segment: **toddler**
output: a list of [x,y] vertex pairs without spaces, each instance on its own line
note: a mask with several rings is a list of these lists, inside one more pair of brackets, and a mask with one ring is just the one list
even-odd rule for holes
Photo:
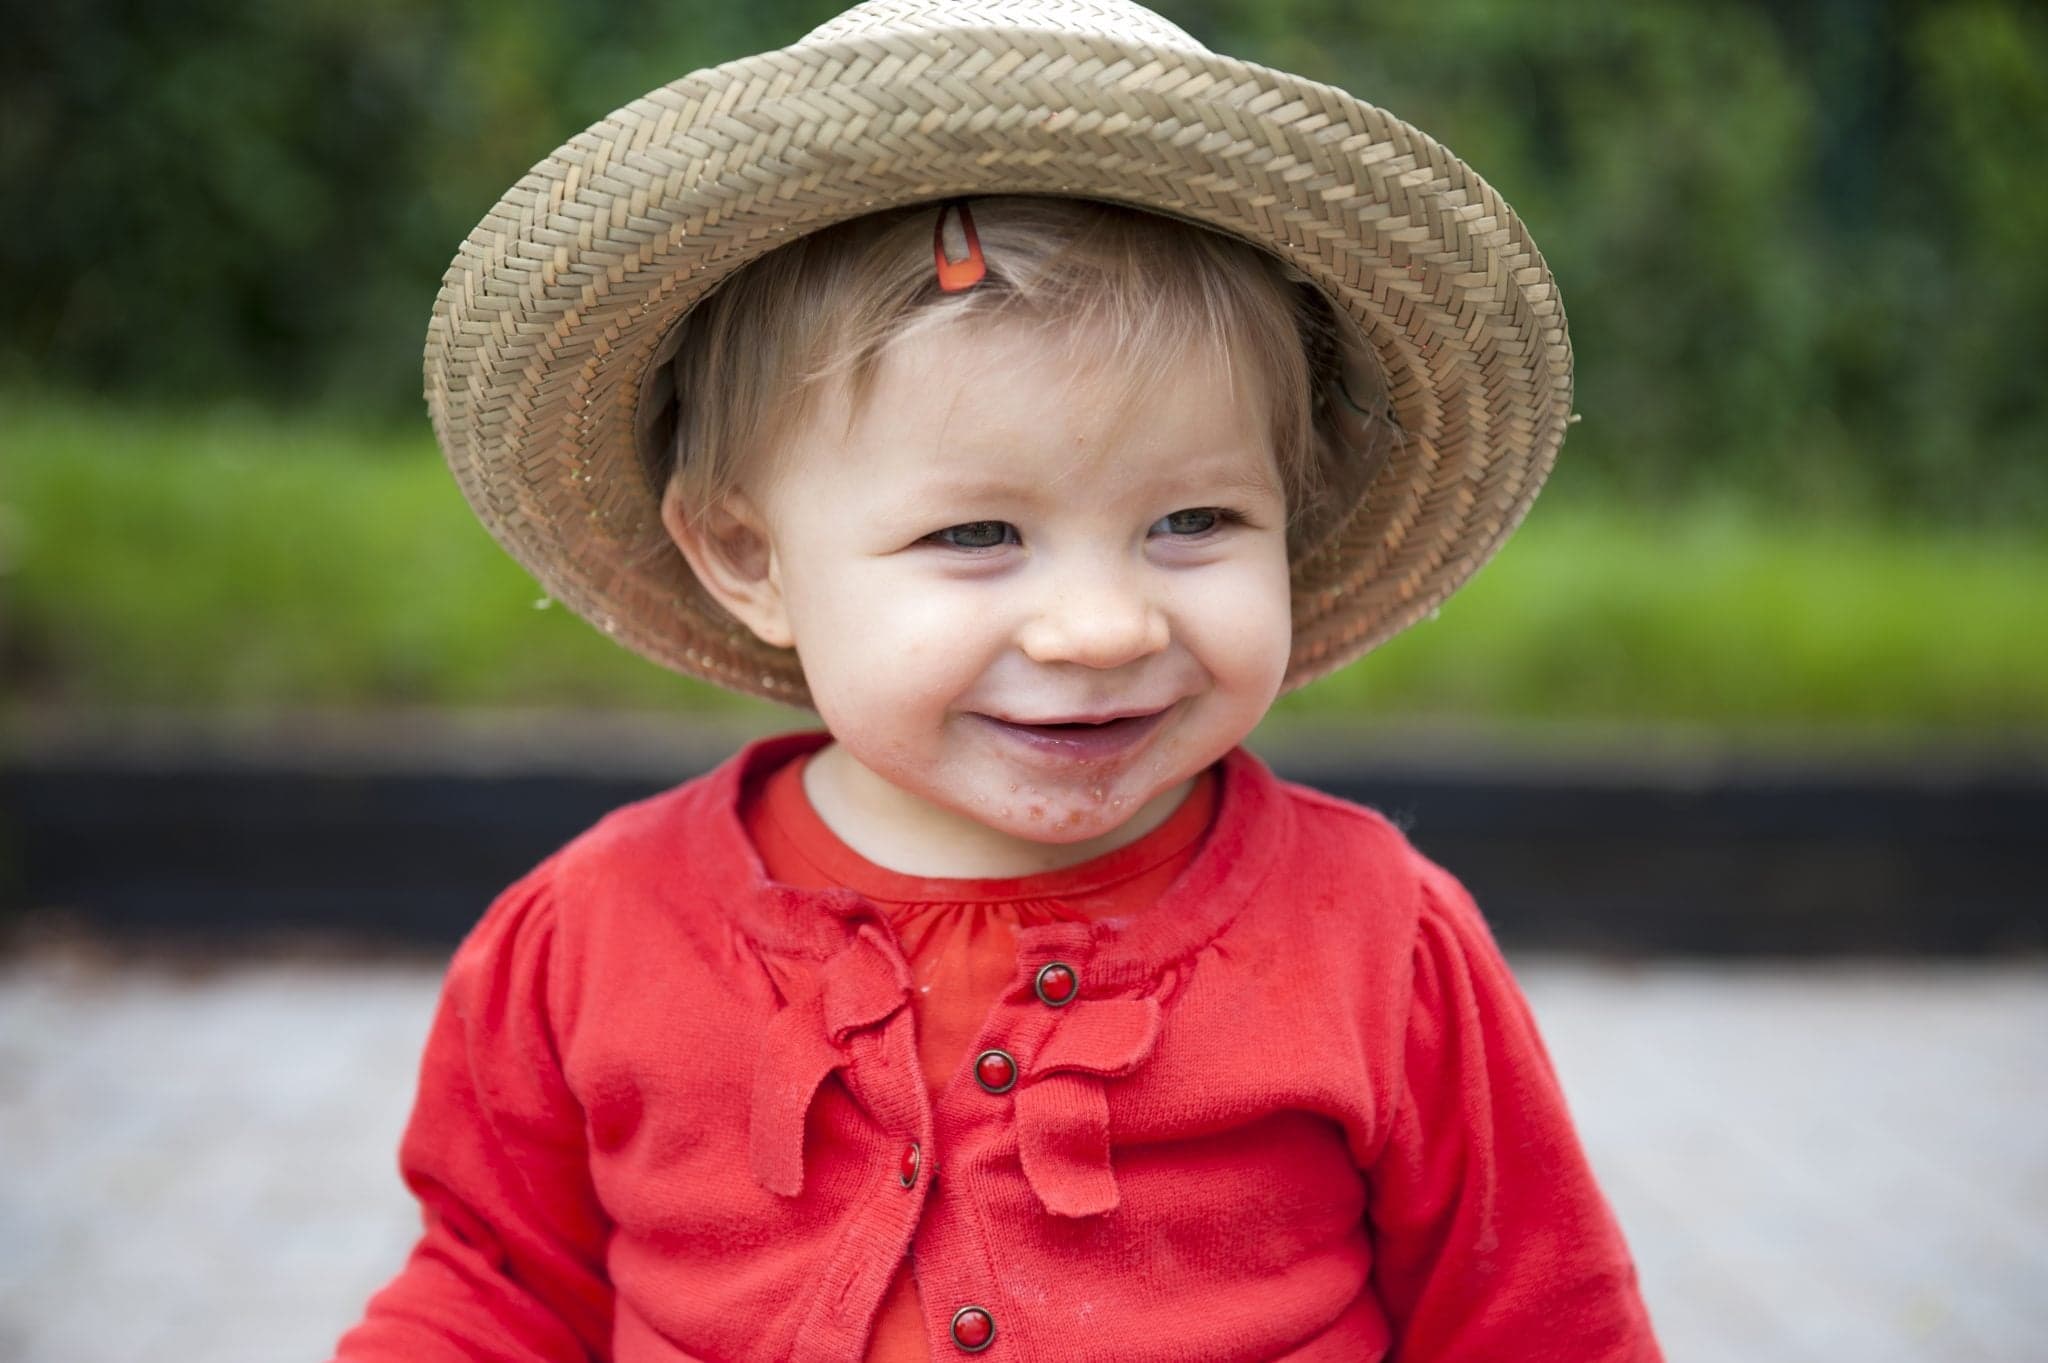
[[754,742],[708,775],[606,817],[501,895],[454,955],[400,1158],[425,1226],[409,1260],[338,1347],[345,1360],[1218,1360],[1656,1360],[1627,1248],[1591,1176],[1530,1013],[1469,896],[1375,813],[1279,780],[1239,745],[1281,693],[1343,664],[1423,615],[1481,565],[1524,512],[1564,436],[1570,355],[1550,275],[1507,206],[1427,136],[1340,91],[1209,53],[1156,15],[1119,0],[875,0],[786,49],[692,74],[605,119],[535,168],[476,229],[447,275],[427,347],[428,398],[442,444],[478,514],[552,593],[649,658],[738,691],[816,708],[824,729]]

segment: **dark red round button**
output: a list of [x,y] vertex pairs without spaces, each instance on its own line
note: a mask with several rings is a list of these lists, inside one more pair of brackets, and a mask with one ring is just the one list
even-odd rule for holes
[[907,1142],[902,1155],[899,1178],[903,1187],[908,1188],[914,1185],[917,1179],[921,1165],[921,1149],[916,1141]]
[[1055,961],[1042,966],[1034,978],[1034,989],[1039,999],[1049,1007],[1060,1007],[1072,1001],[1077,992],[1078,982],[1074,969],[1066,963]]
[[1014,1086],[1017,1076],[1017,1068],[1013,1057],[1001,1049],[991,1049],[980,1053],[975,1062],[975,1077],[980,1086],[990,1093],[997,1094],[1006,1092]]
[[951,1335],[957,1347],[966,1352],[977,1353],[989,1347],[995,1335],[995,1327],[991,1314],[977,1305],[962,1306],[951,1319]]

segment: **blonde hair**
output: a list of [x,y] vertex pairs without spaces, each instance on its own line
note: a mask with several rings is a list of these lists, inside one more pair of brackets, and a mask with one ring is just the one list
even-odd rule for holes
[[853,413],[861,411],[887,347],[916,331],[970,317],[1026,321],[1053,334],[1103,336],[1118,360],[1116,403],[1163,379],[1197,347],[1251,370],[1270,410],[1272,443],[1296,543],[1341,454],[1321,412],[1343,322],[1317,291],[1274,258],[1232,237],[1152,213],[1097,201],[1045,196],[1005,196],[968,200],[987,268],[984,280],[962,292],[946,294],[937,285],[933,249],[937,205],[885,210],[806,235],[737,270],[684,318],[671,366],[675,400],[673,436],[658,433],[644,452],[654,489],[673,488],[691,515],[700,515],[736,486],[752,462],[772,452],[809,416],[821,383],[846,380]]

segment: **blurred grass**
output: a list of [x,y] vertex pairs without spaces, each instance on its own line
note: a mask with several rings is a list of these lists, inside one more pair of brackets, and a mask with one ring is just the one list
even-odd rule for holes
[[[0,671],[15,699],[80,706],[265,707],[424,705],[562,705],[733,710],[750,704],[640,661],[556,606],[489,539],[462,503],[429,438],[358,434],[229,410],[198,419],[15,395],[0,394]],[[1625,507],[1551,491],[1496,559],[1439,612],[1354,666],[1281,702],[1282,715],[1844,724],[1982,730],[2048,728],[2048,536],[1789,522],[1730,504],[1644,519]]]

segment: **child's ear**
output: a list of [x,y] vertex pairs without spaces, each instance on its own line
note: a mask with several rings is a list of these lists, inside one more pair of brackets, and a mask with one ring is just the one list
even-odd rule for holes
[[777,647],[791,647],[793,643],[772,542],[758,508],[739,490],[730,491],[700,515],[693,516],[672,482],[661,500],[662,524],[707,592],[765,643]]

